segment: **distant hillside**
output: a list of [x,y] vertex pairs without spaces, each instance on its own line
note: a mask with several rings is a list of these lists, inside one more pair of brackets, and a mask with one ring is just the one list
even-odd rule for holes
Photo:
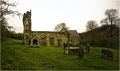
[[119,48],[119,28],[115,25],[112,26],[112,38],[110,33],[111,31],[110,30],[111,26],[109,25],[102,25],[102,26],[97,28],[92,31],[84,32],[85,33],[80,33],[80,40],[81,44],[87,44],[87,43],[91,45],[92,46],[97,46],[111,48]]

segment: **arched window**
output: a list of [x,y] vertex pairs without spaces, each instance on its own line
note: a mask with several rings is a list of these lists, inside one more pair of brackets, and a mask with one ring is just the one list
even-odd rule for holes
[[29,46],[31,44],[31,40],[29,40]]
[[50,45],[53,46],[54,46],[54,38],[50,38]]
[[37,40],[35,38],[33,41],[33,45],[37,45]]
[[58,46],[61,46],[62,44],[62,40],[60,39],[58,39]]

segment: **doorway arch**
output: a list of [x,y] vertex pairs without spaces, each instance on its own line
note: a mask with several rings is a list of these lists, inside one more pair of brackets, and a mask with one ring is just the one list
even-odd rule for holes
[[37,40],[35,38],[33,41],[33,45],[37,45]]

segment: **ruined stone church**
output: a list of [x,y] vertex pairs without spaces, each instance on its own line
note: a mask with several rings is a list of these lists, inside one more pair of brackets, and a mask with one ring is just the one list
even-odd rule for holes
[[80,44],[79,43],[79,35],[76,30],[66,30],[62,29],[60,32],[50,31],[32,31],[31,28],[31,23],[32,25],[31,20],[31,11],[26,11],[28,12],[24,13],[23,17],[23,21],[24,31],[23,30],[24,36],[23,43],[27,45],[37,45],[42,46],[40,45],[45,46],[62,46],[65,44],[63,43],[68,43],[74,45]]

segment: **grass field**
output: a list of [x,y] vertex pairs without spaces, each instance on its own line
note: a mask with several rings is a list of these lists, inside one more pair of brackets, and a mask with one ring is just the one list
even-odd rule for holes
[[17,40],[9,38],[7,39],[2,39],[1,50],[1,68],[4,70],[36,70],[118,70],[119,68],[119,50],[113,49],[109,49],[113,51],[114,55],[113,61],[106,60],[101,58],[100,57],[101,50],[102,48],[95,47],[91,47],[90,53],[84,55],[84,58],[78,58],[78,56],[66,55],[64,53],[63,47],[46,47],[42,46],[38,48],[29,48],[29,46],[28,45],[24,45],[20,44],[23,42],[21,40]]

